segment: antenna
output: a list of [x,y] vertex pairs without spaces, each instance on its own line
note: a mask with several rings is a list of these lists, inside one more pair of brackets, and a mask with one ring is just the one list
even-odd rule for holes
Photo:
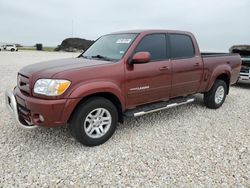
[[74,20],[72,18],[71,26],[72,24],[71,31],[71,36],[73,39],[74,31]]

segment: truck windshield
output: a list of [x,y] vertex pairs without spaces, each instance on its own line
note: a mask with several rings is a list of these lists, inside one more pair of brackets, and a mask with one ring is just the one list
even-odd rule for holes
[[106,35],[101,37],[79,57],[82,57],[90,59],[100,59],[110,61],[116,61],[121,59],[128,49],[134,40],[136,38],[137,34],[109,34],[111,35]]

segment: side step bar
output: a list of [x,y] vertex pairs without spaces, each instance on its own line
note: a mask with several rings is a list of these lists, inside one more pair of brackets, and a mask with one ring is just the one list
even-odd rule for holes
[[154,104],[146,105],[148,106],[139,107],[135,109],[129,110],[124,113],[125,116],[130,117],[136,117],[151,113],[163,110],[174,107],[186,104],[191,103],[195,101],[195,98],[193,97],[189,97],[187,98],[179,98],[171,100],[166,102],[162,102]]

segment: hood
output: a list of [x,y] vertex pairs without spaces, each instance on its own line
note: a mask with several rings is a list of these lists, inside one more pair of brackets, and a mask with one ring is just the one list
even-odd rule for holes
[[92,59],[78,58],[70,58],[68,59],[63,59],[50,61],[38,63],[26,66],[19,71],[19,73],[27,77],[30,77],[36,75],[36,76],[40,76],[48,78],[52,78],[53,76],[54,75],[61,72],[73,69],[78,69],[86,67],[95,66],[99,65],[112,63],[113,62],[97,60]]

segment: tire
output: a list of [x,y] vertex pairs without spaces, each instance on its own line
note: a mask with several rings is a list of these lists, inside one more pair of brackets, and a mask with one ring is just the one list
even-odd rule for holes
[[[118,122],[118,113],[117,109],[113,103],[105,98],[101,97],[93,97],[80,104],[74,112],[69,122],[69,128],[71,133],[78,141],[84,145],[89,146],[96,146],[104,143],[111,138],[117,126]],[[103,114],[98,116],[98,113]]]
[[228,88],[226,83],[224,82],[226,81],[221,80],[217,79],[219,80],[215,80],[215,82],[211,89],[206,93],[204,95],[204,102],[205,106],[212,109],[216,109],[220,107],[221,107],[225,100],[227,94]]
[[16,50],[13,48],[11,48],[11,52],[14,52]]
[[18,51],[18,49],[15,50]]

